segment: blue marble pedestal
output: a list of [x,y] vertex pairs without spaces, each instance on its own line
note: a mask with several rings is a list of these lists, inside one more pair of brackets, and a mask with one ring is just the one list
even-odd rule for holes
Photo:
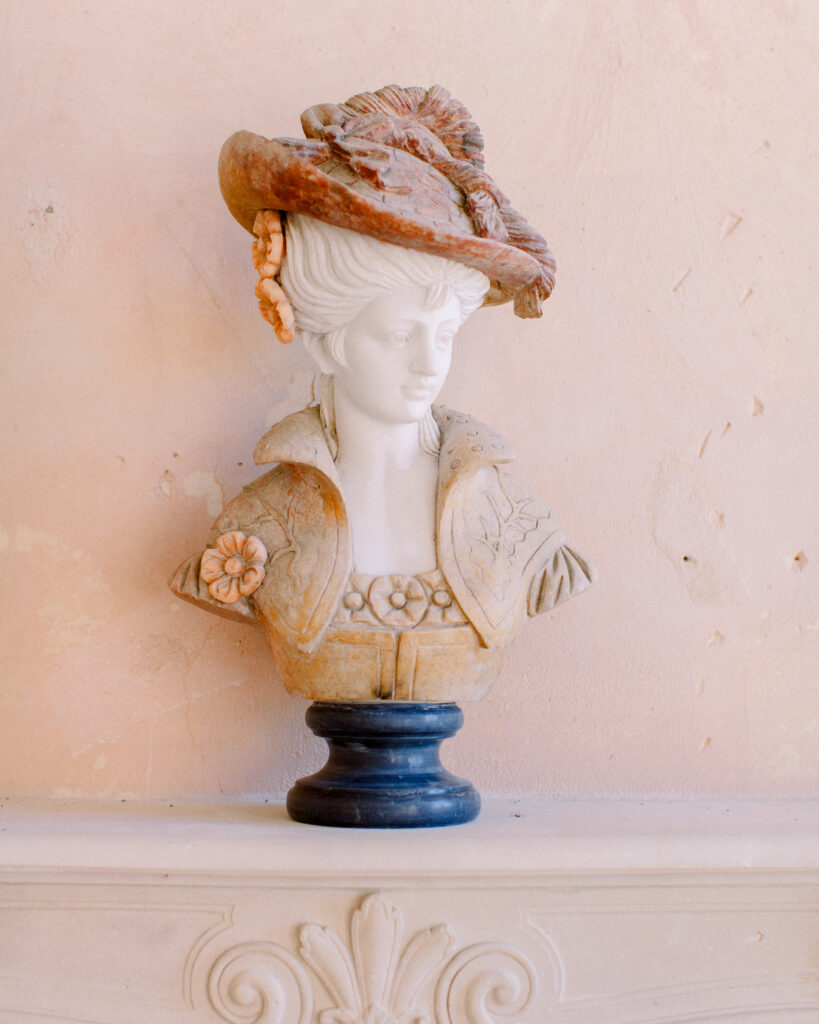
[[426,827],[466,823],[477,817],[480,809],[480,796],[470,783],[447,772],[440,763],[439,752],[441,741],[454,735],[463,723],[463,713],[455,703],[375,702],[315,702],[307,709],[306,722],[312,731],[327,741],[330,757],[319,772],[296,782],[287,795],[287,811],[294,820],[312,824],[340,827],[381,828]]

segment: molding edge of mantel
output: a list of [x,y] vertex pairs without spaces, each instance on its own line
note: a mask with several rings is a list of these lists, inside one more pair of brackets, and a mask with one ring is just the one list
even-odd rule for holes
[[278,803],[111,803],[0,799],[0,1023],[215,1024],[542,1024],[564,1021],[579,1024],[812,1024],[819,1019],[819,801],[566,801],[488,800],[479,821],[458,828],[391,831],[321,829],[292,823]]

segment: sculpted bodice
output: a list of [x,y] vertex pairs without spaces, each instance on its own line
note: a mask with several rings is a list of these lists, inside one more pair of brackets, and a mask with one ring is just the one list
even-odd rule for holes
[[277,423],[255,447],[257,464],[277,464],[230,502],[214,523],[205,556],[222,537],[254,538],[259,549],[252,592],[226,602],[213,595],[221,590],[203,578],[201,552],[182,563],[170,582],[176,593],[216,612],[264,626],[287,690],[313,700],[359,700],[390,699],[447,701],[479,698],[498,675],[507,650],[526,616],[544,612],[590,585],[594,571],[566,545],[562,530],[549,511],[506,467],[514,459],[510,445],[493,430],[468,416],[438,406],[433,410],[441,431],[436,518],[437,569],[414,577],[395,573],[368,577],[354,571],[351,536],[342,490],[317,408],[312,406]]

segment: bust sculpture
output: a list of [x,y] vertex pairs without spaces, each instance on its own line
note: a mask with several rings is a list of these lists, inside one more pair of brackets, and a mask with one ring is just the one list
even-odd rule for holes
[[483,168],[482,138],[466,109],[444,90],[390,87],[337,104],[313,107],[301,117],[307,141],[269,140],[241,131],[226,142],[219,164],[223,195],[232,213],[253,235],[259,306],[283,343],[299,338],[320,368],[320,402],[275,424],[255,446],[255,462],[271,468],[229,503],[215,522],[206,545],[180,566],[170,582],[176,594],[213,611],[264,627],[288,692],[322,703],[410,702],[409,708],[476,699],[493,683],[521,623],[587,588],[594,576],[590,566],[570,548],[550,510],[509,471],[512,448],[498,433],[467,415],[436,405],[462,324],[478,307],[512,300],[519,317],[538,316],[553,286],[554,261],[544,240],[516,213]]

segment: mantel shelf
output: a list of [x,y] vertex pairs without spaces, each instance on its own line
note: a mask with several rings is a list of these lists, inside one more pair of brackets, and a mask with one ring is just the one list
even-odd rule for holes
[[152,803],[6,799],[0,802],[0,871],[27,868],[215,872],[290,875],[325,873],[389,876],[490,873],[712,870],[819,868],[819,801],[552,801],[487,799],[479,819],[471,824],[443,829],[369,830],[320,828],[291,822],[281,803],[249,802],[218,803],[178,800]]
[[479,820],[461,827],[394,831],[327,829],[293,823],[279,803],[6,801],[0,801],[0,1018],[3,1024],[303,1024],[413,1020],[444,1024],[815,1024],[819,1019],[819,804],[815,802],[587,801],[487,800]]

